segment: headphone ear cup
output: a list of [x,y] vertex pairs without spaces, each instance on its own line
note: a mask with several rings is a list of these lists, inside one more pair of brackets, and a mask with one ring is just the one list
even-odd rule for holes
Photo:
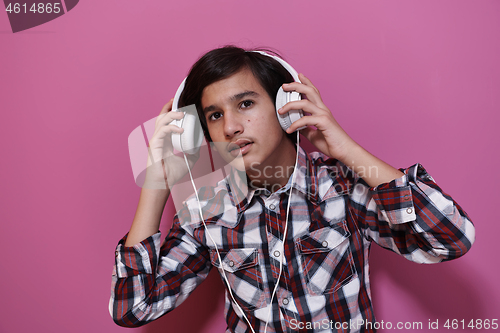
[[[302,117],[303,113],[301,109],[296,110],[292,110],[282,115],[277,112],[279,109],[289,102],[301,100],[301,96],[300,93],[294,91],[290,92],[285,92],[281,86],[277,92],[276,101],[276,109],[278,120],[283,130],[287,130],[291,125],[294,122]],[[299,128],[298,130],[303,129]]]
[[184,112],[184,117],[178,120],[174,120],[170,123],[184,129],[183,133],[172,133],[172,144],[175,150],[183,152],[187,154],[196,154],[200,148],[203,140],[203,133],[199,119],[194,105],[190,105],[174,111],[172,112]]

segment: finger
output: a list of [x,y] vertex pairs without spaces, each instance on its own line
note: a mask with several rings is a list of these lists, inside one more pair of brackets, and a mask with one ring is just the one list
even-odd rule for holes
[[322,124],[321,123],[324,119],[324,117],[314,116],[304,116],[292,123],[290,127],[285,131],[288,133],[292,133],[301,127],[314,126],[319,129],[320,129]]
[[184,112],[181,112],[173,111],[171,112],[163,113],[158,116],[155,122],[155,128],[159,128],[159,127],[167,125],[173,121],[174,120],[178,120],[183,118],[184,116]]
[[300,135],[301,134],[310,142],[314,145],[321,151],[326,151],[328,148],[325,140],[323,135],[321,131],[310,127],[308,127],[300,131]]
[[312,134],[313,135],[314,132],[319,131],[311,127],[307,127],[301,130],[300,129],[300,134],[307,138],[310,142],[311,140],[310,138]]
[[174,132],[174,133],[178,133],[180,134],[184,132],[184,129],[179,127],[175,125],[167,125],[158,129],[158,130],[153,136],[151,141],[156,140],[162,139],[167,136],[167,134]]
[[327,111],[319,107],[315,104],[309,100],[298,100],[300,101],[295,101],[289,102],[282,107],[283,108],[278,109],[278,113],[282,115],[290,111],[291,110],[302,110],[313,115],[322,114],[327,112]]
[[170,100],[164,105],[160,113],[161,114],[167,113],[167,112],[171,111],[174,98],[173,98]]
[[318,105],[324,105],[319,93],[319,91],[313,86],[306,85],[305,83],[293,82],[292,83],[284,84],[282,86],[284,91],[295,91],[300,93],[306,96],[307,99]]
[[316,92],[315,87],[313,86],[306,85],[305,83],[301,82],[292,82],[290,83],[284,83],[282,86],[284,91],[295,91],[306,94],[308,93],[311,94],[315,92]]
[[165,114],[166,114],[172,109],[173,99],[173,98],[163,106],[161,111],[159,115],[156,119],[155,122],[155,126],[157,126],[157,124],[159,121],[159,120],[163,118]]
[[321,131],[313,128],[311,127],[307,127],[301,130],[300,129],[300,134],[301,134],[307,138],[308,140],[312,142],[317,137],[322,135]]
[[315,89],[319,93],[318,89],[314,86],[310,79],[305,76],[304,74],[300,73],[299,72],[299,77],[300,81],[306,85],[311,87]]
[[299,131],[300,133],[301,134],[307,138],[308,138],[309,134],[310,136],[311,131],[318,131],[310,127],[307,127]]

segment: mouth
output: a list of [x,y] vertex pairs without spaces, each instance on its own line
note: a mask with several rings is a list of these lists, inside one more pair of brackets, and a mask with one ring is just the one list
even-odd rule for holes
[[247,139],[239,139],[234,142],[230,143],[227,148],[227,150],[233,157],[237,157],[240,153],[244,155],[249,151],[253,144],[253,142]]

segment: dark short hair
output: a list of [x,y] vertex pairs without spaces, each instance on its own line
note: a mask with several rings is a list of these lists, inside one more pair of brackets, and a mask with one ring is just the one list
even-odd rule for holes
[[[211,142],[212,140],[208,131],[206,120],[201,105],[202,92],[206,86],[229,77],[246,68],[250,70],[275,104],[277,91],[283,83],[289,83],[294,81],[292,75],[276,60],[268,56],[255,52],[249,52],[257,49],[247,50],[232,45],[228,45],[223,47],[211,50],[205,54],[192,66],[186,80],[184,89],[179,100],[179,107],[195,104],[206,139]],[[258,50],[277,56],[279,56],[276,52],[269,50],[259,48]],[[288,134],[289,138],[295,141],[295,136]]]

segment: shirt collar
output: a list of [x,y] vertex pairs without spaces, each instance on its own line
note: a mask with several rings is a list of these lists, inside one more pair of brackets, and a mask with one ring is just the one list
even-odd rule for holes
[[[298,149],[299,156],[298,157],[297,166],[294,171],[290,176],[286,185],[277,191],[277,193],[289,191],[293,181],[293,188],[308,196],[311,201],[316,202],[319,200],[318,183],[311,160],[307,153],[299,146]],[[238,213],[243,212],[248,206],[255,194],[266,190],[258,189],[249,189],[246,180],[246,175],[232,168],[227,173],[225,180],[225,189],[227,191],[232,203],[237,209]],[[296,174],[294,179],[294,174]]]

